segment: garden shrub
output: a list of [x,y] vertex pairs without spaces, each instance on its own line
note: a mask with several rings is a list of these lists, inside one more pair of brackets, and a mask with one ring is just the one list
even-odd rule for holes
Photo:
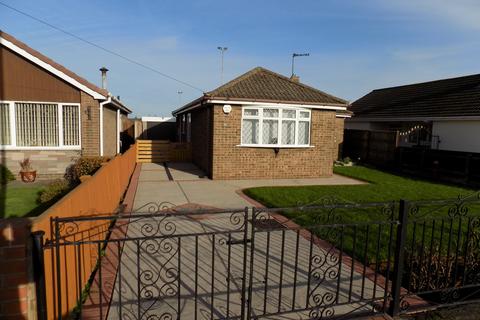
[[5,184],[10,181],[15,180],[15,177],[9,169],[3,165],[0,165],[0,184]]
[[50,183],[45,189],[41,191],[39,197],[38,202],[42,204],[52,202],[57,200],[63,196],[70,191],[72,187],[68,181],[64,179],[59,179]]
[[106,162],[110,159],[106,157],[95,156],[97,157],[79,157],[76,161],[72,166],[68,168],[66,173],[65,178],[73,185],[80,183],[80,177],[84,175],[92,175],[100,168],[102,163]]

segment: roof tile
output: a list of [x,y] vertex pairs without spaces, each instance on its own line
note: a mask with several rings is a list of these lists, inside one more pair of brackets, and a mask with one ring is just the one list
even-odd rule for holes
[[335,105],[345,105],[349,102],[331,95],[301,83],[293,81],[287,77],[263,68],[257,67],[229,82],[206,94],[207,96],[216,98],[239,99],[247,99],[261,101],[291,102],[295,103]]
[[453,78],[395,87],[374,90],[351,104],[350,110],[354,112],[355,117],[376,118],[417,117],[446,117],[469,116],[480,116],[480,74],[461,77]]

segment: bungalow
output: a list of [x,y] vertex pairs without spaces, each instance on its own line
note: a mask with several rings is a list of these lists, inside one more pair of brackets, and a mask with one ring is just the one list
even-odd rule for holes
[[410,147],[420,147],[429,149],[480,153],[480,86],[480,74],[460,77],[374,90],[351,104],[350,109],[355,115],[346,121],[346,129],[352,129],[372,131],[392,131],[397,132],[397,146]]
[[330,176],[343,138],[343,125],[346,115],[347,101],[300,83],[298,77],[289,78],[263,68],[257,67],[178,109],[173,112],[177,122],[178,141],[192,143],[192,160],[213,179],[236,179],[247,178],[251,179],[274,178],[308,178]]
[[[83,156],[113,156],[120,151],[121,141],[122,121],[132,111],[107,91],[105,85],[101,89],[21,42],[5,32],[0,31],[0,162],[15,173],[19,171],[19,161],[29,157],[40,178],[50,178],[62,176],[74,159]],[[106,80],[106,69],[102,68],[103,79]]]

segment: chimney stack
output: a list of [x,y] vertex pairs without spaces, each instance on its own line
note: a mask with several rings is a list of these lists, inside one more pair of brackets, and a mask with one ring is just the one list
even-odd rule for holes
[[101,71],[102,81],[102,88],[106,90],[107,90],[107,73],[109,70],[105,67],[103,67],[99,69]]
[[299,83],[300,81],[300,77],[298,75],[292,74],[292,76],[290,78],[291,81]]

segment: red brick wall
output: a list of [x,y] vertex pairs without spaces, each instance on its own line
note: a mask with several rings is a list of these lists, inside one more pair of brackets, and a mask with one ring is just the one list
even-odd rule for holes
[[213,125],[213,152],[212,179],[236,179],[247,178],[251,179],[274,178],[310,178],[328,176],[332,175],[334,155],[337,147],[335,140],[335,111],[312,110],[311,148],[281,149],[276,156],[273,148],[257,148],[239,147],[241,136],[241,106],[233,106],[231,113],[224,114],[221,106],[214,106],[213,111],[214,116]]
[[335,123],[335,140],[336,148],[334,148],[333,152],[334,152],[333,156],[335,161],[336,159],[342,158],[342,154],[344,135],[344,128],[345,118],[336,118]]
[[100,119],[99,102],[89,95],[81,91],[81,136],[82,152],[82,156],[96,156],[100,155]]
[[35,289],[30,276],[31,272],[30,253],[30,223],[29,219],[22,218],[16,219],[4,219],[0,220],[0,313],[0,319],[33,319],[33,315],[36,313],[35,300]]

